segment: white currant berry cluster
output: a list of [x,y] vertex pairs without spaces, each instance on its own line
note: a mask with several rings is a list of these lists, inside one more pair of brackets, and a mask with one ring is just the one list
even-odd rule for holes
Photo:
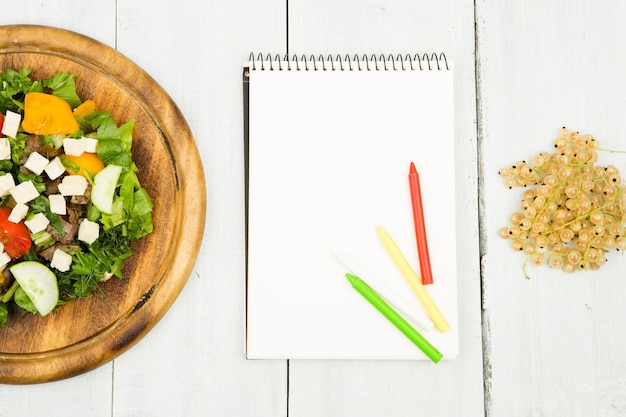
[[510,226],[500,229],[500,236],[511,241],[512,248],[527,255],[526,261],[530,260],[534,265],[547,265],[569,272],[580,270],[597,270],[607,262],[606,254],[613,249],[626,251],[626,229],[624,224],[626,207],[626,187],[622,184],[618,169],[611,165],[604,167],[594,165],[598,158],[598,141],[590,134],[583,135],[562,128],[554,143],[554,152],[541,152],[533,157],[531,164],[521,161],[498,172],[508,187],[526,187],[520,209],[510,216]]

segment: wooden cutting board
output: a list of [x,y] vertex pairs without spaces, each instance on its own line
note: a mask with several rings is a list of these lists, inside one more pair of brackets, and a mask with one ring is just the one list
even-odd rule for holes
[[61,29],[39,26],[20,25],[16,26],[0,26],[0,69],[30,67],[32,79],[44,79],[60,71],[75,74],[78,95],[84,100],[93,99],[100,109],[109,111],[118,125],[135,119],[133,154],[139,170],[138,177],[153,199],[154,232],[141,240],[133,247],[134,255],[124,263],[125,280],[113,278],[102,285],[104,294],[71,302],[44,318],[32,314],[22,315],[18,308],[11,310],[7,328],[0,328],[0,383],[24,384],[57,380],[86,372],[115,358],[139,341],[158,321],[173,303],[187,281],[197,257],[204,228],[206,204],[205,184],[202,165],[192,134],[182,114],[167,93],[144,71],[117,51],[88,37]]

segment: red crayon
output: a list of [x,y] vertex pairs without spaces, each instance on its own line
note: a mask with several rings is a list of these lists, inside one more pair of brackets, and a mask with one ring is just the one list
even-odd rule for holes
[[414,223],[415,227],[416,239],[421,274],[422,284],[426,285],[433,283],[426,233],[419,177],[418,173],[413,162],[411,162],[409,176],[409,180],[411,195]]

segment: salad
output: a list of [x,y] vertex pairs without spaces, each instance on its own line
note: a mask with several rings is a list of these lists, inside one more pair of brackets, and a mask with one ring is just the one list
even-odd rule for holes
[[101,291],[100,284],[112,277],[123,278],[122,262],[132,256],[131,243],[153,232],[152,203],[149,193],[141,185],[136,174],[138,169],[133,161],[132,144],[133,119],[118,127],[108,111],[99,110],[94,100],[81,100],[76,91],[75,76],[60,71],[49,79],[33,80],[29,68],[3,70],[0,75],[0,325],[6,327],[12,302],[25,314],[31,313],[46,316],[57,307],[74,299],[89,297]]

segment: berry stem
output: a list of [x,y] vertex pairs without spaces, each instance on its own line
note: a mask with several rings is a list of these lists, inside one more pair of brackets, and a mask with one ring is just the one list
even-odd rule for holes
[[614,150],[601,148],[597,148],[598,151],[601,151],[613,153],[626,153],[626,151],[618,150]]

